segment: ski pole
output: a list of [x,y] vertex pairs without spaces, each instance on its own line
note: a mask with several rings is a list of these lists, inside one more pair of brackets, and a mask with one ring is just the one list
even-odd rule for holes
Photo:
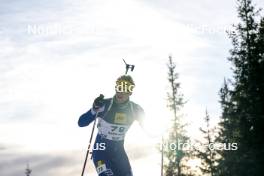
[[81,176],[85,175],[84,174],[85,169],[87,161],[88,156],[90,152],[90,149],[92,140],[95,127],[96,123],[96,119],[97,119],[98,112],[96,112],[95,120],[94,121],[91,134],[89,142],[88,147],[86,154],[86,155],[83,167]]
[[164,142],[163,135],[162,136],[162,147],[161,160],[161,176],[163,176],[163,169],[164,155],[164,145],[163,147]]

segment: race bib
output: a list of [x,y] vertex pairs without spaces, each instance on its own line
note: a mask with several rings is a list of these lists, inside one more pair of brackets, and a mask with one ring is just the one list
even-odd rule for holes
[[106,170],[106,165],[104,164],[101,165],[96,168],[98,174],[100,174],[106,171],[107,169]]
[[125,135],[129,127],[128,125],[122,125],[109,123],[104,120],[101,118],[99,118],[98,123],[98,133],[103,137],[110,140],[121,141],[119,140],[124,140]]

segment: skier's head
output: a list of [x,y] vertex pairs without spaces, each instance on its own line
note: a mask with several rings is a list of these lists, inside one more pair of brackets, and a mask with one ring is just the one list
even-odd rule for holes
[[135,86],[135,84],[131,76],[127,75],[123,75],[121,76],[116,80],[116,84],[115,88],[116,92],[116,99],[118,103],[122,103],[128,100],[130,95],[132,95],[133,89]]

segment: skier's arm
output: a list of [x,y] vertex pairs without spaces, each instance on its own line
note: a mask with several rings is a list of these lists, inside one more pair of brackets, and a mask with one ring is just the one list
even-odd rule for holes
[[100,96],[95,99],[92,107],[89,111],[80,116],[79,120],[78,121],[78,125],[81,127],[88,126],[94,119],[95,121],[96,113],[98,113],[103,112],[105,107],[104,102],[105,104],[104,99],[104,97],[101,93]]
[[139,123],[142,128],[144,128],[144,123],[145,113],[142,107],[138,105],[136,105],[135,108],[135,113],[136,119]]
[[93,111],[93,109],[90,109],[89,111],[80,116],[79,120],[78,121],[79,128],[80,127],[88,126],[95,118],[96,112]]
[[143,130],[149,137],[154,138],[160,137],[159,135],[154,132],[152,128],[149,128],[149,124],[145,124],[147,123],[147,120],[145,116],[145,113],[142,107],[138,105],[137,104],[136,113],[136,120],[138,121],[140,126],[141,126]]
[[145,117],[145,113],[142,107],[138,105],[137,104],[136,113],[136,119],[144,132],[146,133],[144,134],[148,134],[146,135],[152,138],[155,137],[152,133],[152,131],[148,129],[148,127],[145,123],[146,119]]

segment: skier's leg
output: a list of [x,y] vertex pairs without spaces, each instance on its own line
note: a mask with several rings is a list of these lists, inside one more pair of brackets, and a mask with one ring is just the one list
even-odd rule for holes
[[107,153],[104,151],[94,150],[93,153],[93,160],[95,168],[98,174],[98,176],[114,176],[114,174],[112,170],[112,165],[107,156]]
[[106,153],[108,152],[100,151],[95,151],[93,154],[93,159],[96,170],[98,174],[98,176],[133,176],[130,164],[127,156],[125,152],[123,151],[121,151],[117,154],[116,152],[115,156],[110,156]]
[[111,164],[112,164],[112,168],[113,172],[115,175],[116,176],[133,176],[132,170],[130,164],[129,160],[124,150],[121,150],[116,157],[113,158]]

